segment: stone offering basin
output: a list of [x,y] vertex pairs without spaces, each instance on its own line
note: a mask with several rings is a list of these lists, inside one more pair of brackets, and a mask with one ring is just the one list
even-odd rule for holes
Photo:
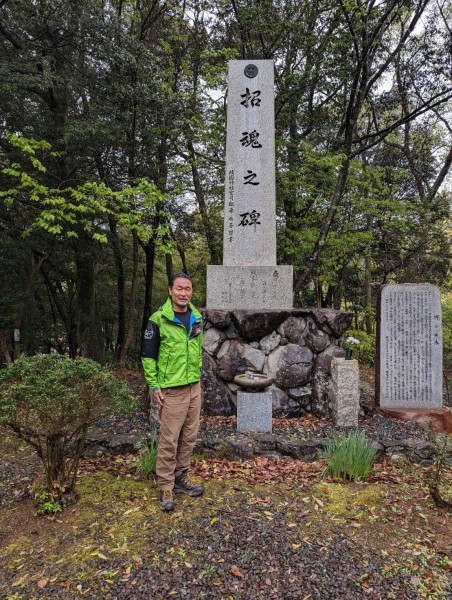
[[246,370],[245,374],[236,375],[233,380],[234,383],[240,387],[251,390],[255,390],[255,391],[264,389],[270,386],[273,382],[273,378],[265,374],[257,372],[247,371]]

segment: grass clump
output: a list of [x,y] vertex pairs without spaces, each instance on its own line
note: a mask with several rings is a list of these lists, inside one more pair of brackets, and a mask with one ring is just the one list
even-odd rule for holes
[[340,478],[346,480],[352,481],[365,480],[369,478],[376,455],[376,449],[368,444],[364,432],[360,431],[352,431],[345,434],[332,438],[325,449],[324,456],[327,462],[327,469],[329,474],[336,479]]
[[158,435],[156,430],[153,430],[150,438],[146,442],[140,454],[137,464],[137,472],[144,477],[148,477],[155,474],[156,470],[156,466],[158,445]]

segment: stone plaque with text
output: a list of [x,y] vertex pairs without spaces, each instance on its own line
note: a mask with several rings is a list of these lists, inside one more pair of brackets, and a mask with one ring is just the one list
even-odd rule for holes
[[249,267],[208,265],[207,270],[207,278],[208,282],[206,304],[208,308],[213,307],[223,310],[232,310],[240,308],[245,310],[276,309],[282,310],[292,308],[293,271],[291,266],[261,266]]
[[388,284],[382,288],[380,305],[379,326],[379,397],[380,407],[406,408],[439,408],[443,407],[442,390],[442,324],[440,294],[439,289],[430,284]]

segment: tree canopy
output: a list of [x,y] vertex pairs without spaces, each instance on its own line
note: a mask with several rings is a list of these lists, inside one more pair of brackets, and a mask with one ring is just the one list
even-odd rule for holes
[[295,266],[294,304],[356,309],[369,333],[378,287],[385,282],[427,281],[447,288],[450,283],[450,215],[452,146],[451,109],[452,6],[445,0],[260,0],[116,1],[0,0],[0,241],[4,250],[0,259],[0,350],[6,362],[24,350],[31,353],[53,350],[123,364],[137,357],[141,332],[151,311],[165,299],[168,276],[183,269],[194,278],[195,303],[205,304],[205,265],[221,263],[228,60],[234,58],[275,60],[278,262]]

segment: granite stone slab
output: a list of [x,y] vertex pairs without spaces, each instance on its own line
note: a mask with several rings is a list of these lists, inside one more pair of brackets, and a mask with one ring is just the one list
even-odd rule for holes
[[360,407],[359,400],[360,395],[359,384],[359,366],[357,360],[346,360],[343,358],[333,358],[331,363],[332,379],[330,389],[330,399],[332,406],[332,414],[334,425],[341,427],[357,427]]
[[382,288],[379,315],[379,334],[378,338],[379,354],[378,360],[379,366],[379,401],[381,407],[404,408],[441,408],[443,404],[442,386],[443,382],[442,367],[442,321],[440,295],[439,289],[431,284],[388,284]]
[[207,288],[206,309],[213,309],[229,310],[240,309],[251,310],[270,309],[292,309],[293,271],[293,266],[261,266],[249,267],[213,265],[207,265]]
[[274,102],[274,60],[231,60],[229,65],[227,119],[225,197],[223,265],[276,265],[275,147]]
[[251,432],[271,433],[272,429],[272,392],[247,392],[237,391],[237,431],[242,433]]

